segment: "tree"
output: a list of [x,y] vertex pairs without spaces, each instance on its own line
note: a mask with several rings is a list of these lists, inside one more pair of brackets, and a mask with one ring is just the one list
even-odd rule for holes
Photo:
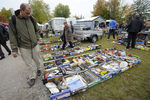
[[123,4],[123,0],[108,0],[110,1],[106,0],[108,1],[104,0],[97,0],[97,1],[93,8],[94,8],[94,11],[92,12],[93,14],[93,16],[101,16],[105,19],[111,19],[116,18],[114,19],[118,22],[126,22],[127,18],[128,19],[131,9],[131,7],[127,5],[123,5],[122,2]]
[[49,5],[43,2],[43,0],[31,0],[33,1],[29,0],[30,5],[31,3],[32,12],[32,16],[34,16],[37,22],[40,23],[46,22],[51,18],[50,14]]
[[119,16],[117,20],[118,22],[122,22],[127,23],[131,16],[131,7],[127,5],[123,5],[125,6],[120,7],[120,12],[118,16]]
[[70,15],[70,10],[68,5],[62,5],[60,2],[56,7],[54,11],[54,17],[63,17],[68,18]]
[[95,10],[91,13],[93,13],[93,16],[101,16],[106,19],[109,19],[110,18],[109,15],[110,17],[109,12],[107,9],[107,2],[104,0],[98,0],[94,6],[93,9]]
[[146,18],[148,15],[147,11],[148,13],[150,9],[150,0],[137,0],[133,2],[135,3],[132,5],[133,14],[134,13],[135,15],[136,12],[139,13],[142,18],[142,19],[146,19]]
[[74,18],[78,19],[80,18],[76,15],[75,14]]
[[4,19],[9,20],[9,17],[13,15],[12,14],[10,10],[7,10],[4,8],[3,7],[0,13],[1,17],[2,15]]
[[96,4],[94,6],[94,11],[92,12],[93,14],[93,16],[101,16],[106,19],[112,19],[113,18],[117,19],[121,16],[119,16],[120,11],[119,13],[120,8],[119,10],[120,4],[120,0],[108,0],[110,1],[102,0],[97,0]]
[[118,0],[110,0],[108,3],[108,8],[106,9],[108,9],[110,13],[110,17],[111,19],[115,18],[117,20],[120,16],[119,17],[120,11],[119,12],[120,8],[120,1]]

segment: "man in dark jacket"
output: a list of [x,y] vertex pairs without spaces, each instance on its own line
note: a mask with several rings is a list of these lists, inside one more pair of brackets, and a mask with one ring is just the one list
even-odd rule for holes
[[8,39],[8,33],[4,26],[0,25],[0,59],[1,61],[4,57],[5,58],[4,54],[1,48],[1,45],[5,48],[8,53],[9,56],[11,53],[11,51],[8,47],[6,43],[6,42]]
[[141,31],[144,26],[143,22],[140,18],[138,13],[136,13],[135,18],[133,18],[130,22],[127,27],[128,37],[128,42],[126,48],[127,49],[129,49],[130,47],[130,43],[132,40],[131,49],[132,47],[134,50],[136,41],[137,33]]
[[[30,14],[31,13],[31,9],[29,5],[30,4],[22,3],[19,10],[15,11],[15,14],[16,24],[14,25],[12,16],[10,20],[9,21],[10,40],[10,44],[12,49],[12,53],[14,57],[17,57],[18,53],[18,49],[19,49],[23,59],[28,68],[28,74],[27,72],[28,78],[27,76],[28,82],[26,83],[28,83],[30,87],[34,85],[37,75],[40,76],[41,72],[40,67],[41,69],[41,64],[39,60],[39,52],[37,44],[38,38],[38,33],[37,33],[39,29],[35,20]],[[35,23],[34,24],[31,18],[31,17],[33,18]]]
[[73,48],[72,42],[71,42],[73,39],[73,35],[71,29],[68,25],[67,22],[64,22],[64,26],[63,39],[63,45],[62,49],[64,50],[67,42],[69,42],[71,48]]

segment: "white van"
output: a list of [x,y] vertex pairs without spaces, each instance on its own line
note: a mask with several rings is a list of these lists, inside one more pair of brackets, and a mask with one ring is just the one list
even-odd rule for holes
[[70,22],[72,22],[72,26],[73,25],[77,23],[76,18],[72,17],[70,18],[66,18],[66,20],[69,26],[70,24]]
[[64,24],[64,22],[67,20],[63,17],[56,17],[54,18],[53,18],[49,21],[48,22],[52,27],[53,31],[58,33],[62,33],[63,32]]
[[40,30],[43,30],[43,26],[45,25],[37,23],[38,27],[39,25]]

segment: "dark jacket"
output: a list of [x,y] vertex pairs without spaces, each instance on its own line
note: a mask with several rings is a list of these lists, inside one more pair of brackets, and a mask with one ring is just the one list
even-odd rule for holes
[[72,33],[74,33],[74,29],[73,25],[70,25]]
[[64,33],[63,33],[65,37],[66,42],[72,41],[73,39],[73,35],[71,29],[67,24],[64,28]]
[[8,33],[4,26],[0,25],[0,44],[5,44],[8,39]]
[[[10,44],[13,52],[18,52],[18,47],[23,48],[29,49],[34,48],[37,44],[38,37],[38,33],[35,32],[34,26],[30,18],[26,18],[26,19],[20,16],[20,12],[18,9],[16,12],[15,10],[16,22],[16,29],[15,31],[15,27],[11,18],[10,17],[9,24],[9,28],[10,34],[9,32],[10,37],[9,35],[10,39]],[[37,25],[36,23],[36,29],[39,30],[38,26]],[[16,33],[17,30],[17,35]]]
[[139,32],[143,29],[144,25],[142,20],[138,17],[134,18],[133,18],[127,26],[127,31],[130,32],[134,32],[138,33]]

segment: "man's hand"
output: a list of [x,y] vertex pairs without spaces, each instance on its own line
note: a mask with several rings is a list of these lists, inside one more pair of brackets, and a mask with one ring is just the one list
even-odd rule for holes
[[12,52],[13,57],[16,58],[18,56],[18,52]]

